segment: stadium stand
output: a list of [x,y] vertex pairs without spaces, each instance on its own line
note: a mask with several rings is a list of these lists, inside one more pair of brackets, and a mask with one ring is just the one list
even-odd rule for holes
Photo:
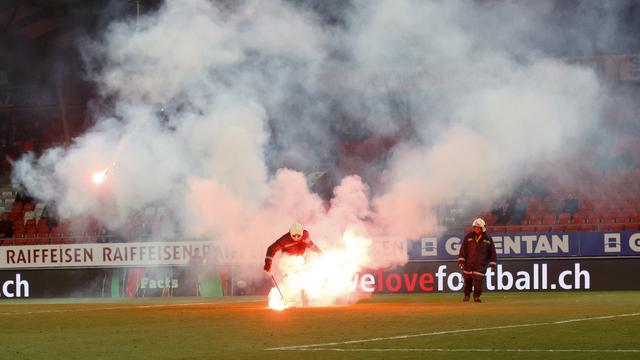
[[[637,143],[639,113],[621,119],[616,113],[631,113],[621,108],[620,102],[635,104],[637,96],[633,100],[613,101],[611,114],[602,125],[611,131],[627,135],[627,141],[620,141],[608,147],[589,140],[581,152],[584,164],[560,163],[549,164],[548,171],[526,179],[511,193],[492,204],[468,204],[462,199],[455,199],[438,211],[441,226],[449,231],[457,232],[467,230],[468,220],[479,215],[485,219],[492,233],[543,231],[615,231],[640,229],[640,147]],[[31,104],[0,113],[0,154],[3,159],[0,169],[1,183],[0,202],[2,245],[25,243],[62,243],[108,241],[145,240],[170,228],[171,214],[164,209],[146,207],[137,212],[132,212],[119,233],[112,233],[93,219],[59,219],[47,214],[47,204],[23,195],[19,190],[12,188],[7,177],[11,170],[12,161],[29,150],[38,155],[52,145],[68,142],[73,135],[81,133],[85,124],[86,99],[69,96],[70,102],[85,104],[78,107],[68,107],[66,119],[60,119],[50,111],[41,111],[47,104]],[[380,170],[395,145],[412,137],[412,119],[400,115],[397,133],[386,136],[372,136],[359,126],[362,119],[351,119],[348,114],[343,114],[333,130],[340,138],[335,145],[337,174],[363,173],[365,181],[375,184]],[[571,181],[555,176],[556,169],[565,169],[573,175]],[[68,87],[77,93],[91,94],[75,84]],[[13,89],[14,96],[23,90]]]

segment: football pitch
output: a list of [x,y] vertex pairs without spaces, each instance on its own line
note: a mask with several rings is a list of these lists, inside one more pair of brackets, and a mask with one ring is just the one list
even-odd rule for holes
[[264,299],[239,297],[218,299],[170,298],[115,300],[3,300],[0,304],[0,359],[353,359],[457,359],[470,356],[483,359],[640,359],[640,292],[516,292],[484,294],[482,303],[463,303],[459,294],[378,295],[350,306],[288,309],[280,312],[265,308]]

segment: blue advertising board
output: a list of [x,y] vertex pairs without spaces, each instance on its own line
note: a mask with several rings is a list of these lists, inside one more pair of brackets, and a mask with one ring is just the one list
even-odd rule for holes
[[[492,235],[498,257],[505,258],[560,257],[595,257],[640,256],[640,232],[634,231],[620,231],[614,232],[523,233],[511,233]],[[459,247],[462,239],[462,235],[442,235],[440,236],[425,236],[417,240],[410,240],[407,245],[410,260],[449,260],[458,256]]]

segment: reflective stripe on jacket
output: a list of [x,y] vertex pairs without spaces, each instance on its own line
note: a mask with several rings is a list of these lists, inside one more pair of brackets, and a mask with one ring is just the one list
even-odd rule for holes
[[272,260],[276,253],[280,251],[290,255],[303,255],[306,250],[309,249],[316,252],[320,252],[320,249],[310,240],[308,231],[304,229],[302,239],[295,241],[288,232],[282,236],[271,245],[268,247],[265,258],[268,260]]
[[494,243],[490,235],[485,232],[478,235],[474,232],[471,232],[464,236],[463,242],[460,247],[459,256],[458,260],[464,263],[464,267],[463,269],[465,274],[472,273],[479,273],[484,274],[488,265],[496,264],[496,252]]

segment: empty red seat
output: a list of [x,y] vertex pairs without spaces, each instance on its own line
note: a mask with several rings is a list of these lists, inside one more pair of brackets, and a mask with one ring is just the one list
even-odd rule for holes
[[11,218],[14,222],[18,221],[22,221],[23,219],[23,214],[25,214],[21,211],[16,211],[12,210],[11,214]]
[[59,232],[59,227],[55,226],[50,228],[49,235],[51,237],[60,237],[61,235],[60,230]]
[[505,233],[509,233],[520,232],[521,225],[510,225],[509,226],[505,226]]
[[552,213],[547,213],[543,216],[542,220],[542,224],[548,225],[552,225],[556,223],[556,215]]
[[24,237],[24,228],[22,227],[14,227],[14,238],[20,238]]
[[594,209],[595,207],[594,203],[590,199],[586,199],[582,201],[581,201],[579,205],[580,212],[581,211],[590,211]]
[[36,230],[36,236],[42,238],[48,238],[49,236],[49,228],[45,226],[43,227],[38,227]]
[[627,206],[627,201],[623,199],[614,199],[610,205],[611,205],[612,210],[620,210]]
[[621,231],[625,230],[625,224],[614,224],[616,223],[607,225],[604,231]]
[[625,214],[635,213],[636,211],[634,205],[629,204],[625,206],[621,209],[621,211],[624,215]]
[[485,219],[486,225],[491,226],[495,225],[497,218],[496,216],[490,215],[491,216],[486,216],[482,218]]
[[98,231],[97,227],[88,227],[85,232],[85,235],[89,237],[93,237],[97,236],[97,231]]
[[11,209],[11,213],[14,214],[18,213],[22,214],[24,212],[23,209],[23,204],[18,202],[14,202],[12,205]]
[[23,232],[24,228],[24,223],[23,225],[22,221],[17,221],[19,222],[13,222],[13,224],[14,234],[16,231],[20,231]]
[[65,244],[72,244],[77,243],[77,239],[74,237],[69,236],[65,236],[60,240]]
[[540,213],[542,210],[542,206],[538,203],[530,203],[527,208],[526,210],[526,214],[528,215]]
[[599,220],[600,223],[609,224],[615,223],[615,218],[613,217],[609,214],[602,214],[604,215],[600,215]]
[[518,232],[535,232],[536,230],[536,226],[534,225],[527,225],[523,226],[520,226],[518,230]]
[[640,230],[640,223],[626,223],[628,224],[624,224],[625,231],[626,230]]
[[31,202],[27,203],[26,202],[23,206],[23,212],[32,211],[35,209],[35,203]]
[[622,216],[622,212],[620,210],[614,209],[616,210],[610,210],[608,213],[609,216],[613,218],[621,217]]
[[31,239],[35,239],[37,232],[37,230],[35,226],[25,226],[24,233],[24,237],[27,238]]
[[584,220],[584,224],[595,224],[599,222],[599,219],[597,215],[595,214],[591,214],[593,215],[587,215]]
[[569,224],[571,219],[571,214],[569,213],[559,213],[558,216],[557,224]]
[[542,217],[534,216],[528,216],[526,220],[528,225],[537,225],[541,224],[542,220]]
[[0,239],[0,246],[13,246],[14,244],[14,240],[10,238],[5,238],[7,239]]
[[550,232],[551,230],[551,225],[538,225],[535,227],[535,231],[538,232]]
[[62,244],[64,243],[63,238],[59,237],[54,237],[56,238],[49,238],[49,240],[50,244]]
[[46,226],[47,226],[47,217],[43,216],[42,216],[38,219],[37,223],[37,227]]
[[615,201],[607,199],[605,200],[601,200],[600,202],[596,203],[596,209],[607,212],[612,210],[617,209]]
[[596,225],[592,224],[582,224],[581,226],[580,224],[578,230],[581,231],[595,231],[596,229]]
[[568,225],[567,225],[564,231],[569,232],[574,232],[579,231],[579,229],[580,225],[574,224],[570,224]]
[[627,223],[629,222],[629,218],[627,217],[617,217],[614,219],[615,223]]
[[586,216],[585,213],[579,212],[573,215],[572,222],[574,224],[581,224],[585,223]]

